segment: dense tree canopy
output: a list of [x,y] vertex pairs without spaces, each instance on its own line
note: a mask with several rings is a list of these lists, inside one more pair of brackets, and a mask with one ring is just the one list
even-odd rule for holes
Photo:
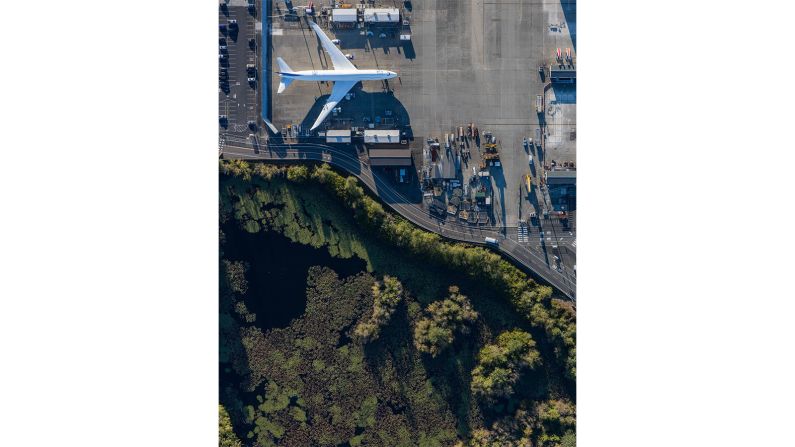
[[242,443],[237,437],[233,429],[231,420],[226,410],[223,405],[219,405],[219,447],[241,447]]
[[457,286],[450,286],[449,291],[449,298],[431,303],[426,309],[427,316],[423,318],[416,324],[414,332],[414,342],[417,349],[434,357],[453,343],[456,331],[463,334],[468,333],[469,325],[477,319],[478,313],[474,311],[467,297],[461,294]]
[[[237,161],[221,163],[221,220],[230,219],[247,232],[275,231],[295,242],[327,250],[333,257],[359,257],[366,262],[368,272],[341,279],[327,269],[309,269],[305,315],[282,328],[262,330],[247,301],[246,263],[221,260],[221,366],[230,376],[222,380],[221,400],[238,435],[248,445],[393,445],[574,447],[573,385],[576,337],[574,311],[569,304],[553,297],[551,288],[537,284],[511,264],[489,250],[446,241],[438,235],[420,230],[370,197],[354,177],[346,177],[324,166],[278,166]],[[444,287],[452,283],[460,285],[446,293]]]
[[369,319],[358,324],[354,332],[355,335],[364,342],[374,341],[379,337],[381,329],[389,320],[402,298],[403,292],[403,286],[396,278],[386,275],[383,279],[383,283],[377,282],[372,286],[372,293],[374,302],[372,314]]
[[513,386],[517,381],[523,368],[535,368],[540,362],[540,354],[535,348],[535,342],[530,334],[518,329],[509,331],[504,332],[498,336],[495,344],[488,344],[481,349],[478,358],[478,364],[472,372],[472,389],[475,394],[486,398],[507,397],[513,393]]
[[[307,170],[307,181],[311,180],[327,188],[353,210],[358,223],[364,228],[375,232],[396,245],[428,259],[460,269],[470,275],[489,282],[504,293],[513,306],[535,326],[543,329],[554,344],[556,353],[560,358],[570,379],[576,378],[575,326],[573,309],[566,302],[552,298],[552,288],[535,283],[517,268],[496,254],[483,248],[454,243],[444,242],[440,236],[417,228],[401,217],[386,212],[380,202],[367,195],[354,176],[345,177],[335,172],[326,163]],[[252,180],[252,175],[268,181],[282,177],[287,177],[290,169],[262,163],[251,164],[244,161],[220,161],[221,172],[247,181]],[[259,231],[262,215],[253,204],[243,199],[235,205],[235,216],[243,221],[249,231]]]
[[247,292],[248,284],[245,275],[248,268],[247,264],[239,261],[235,262],[224,260],[223,263],[225,267],[226,276],[230,289],[234,292],[242,295]]

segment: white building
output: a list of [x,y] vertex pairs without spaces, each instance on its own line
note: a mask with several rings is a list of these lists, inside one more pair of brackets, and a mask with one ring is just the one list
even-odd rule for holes
[[400,131],[397,129],[390,130],[372,129],[366,129],[364,132],[364,140],[365,144],[400,144]]
[[357,10],[353,8],[338,8],[332,10],[332,22],[337,23],[356,23],[357,19]]
[[368,23],[375,23],[396,24],[400,24],[400,13],[398,8],[364,8],[364,21]]
[[351,143],[351,130],[328,130],[326,133],[326,143]]

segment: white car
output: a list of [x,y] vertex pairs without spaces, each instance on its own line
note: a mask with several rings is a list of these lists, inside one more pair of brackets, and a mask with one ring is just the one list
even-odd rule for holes
[[351,60],[355,59],[354,58],[354,55],[350,53],[346,53],[348,54],[345,54],[345,57]]
[[532,154],[528,154],[529,164],[532,165],[533,163],[533,158]]
[[342,42],[338,39],[332,39],[331,42],[337,45],[338,45]]

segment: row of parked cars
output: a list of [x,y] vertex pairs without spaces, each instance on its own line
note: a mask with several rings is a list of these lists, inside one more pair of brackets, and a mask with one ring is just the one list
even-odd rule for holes
[[[229,18],[226,23],[219,24],[219,31],[221,35],[219,38],[219,79],[220,89],[226,94],[230,94],[229,79],[229,49],[230,43],[227,38],[231,39],[232,43],[236,43],[239,32],[239,26],[236,19]],[[249,84],[252,88],[256,88],[257,80],[257,70],[255,64],[247,64],[246,69],[247,79]],[[219,123],[222,128],[226,129],[230,124],[228,115],[219,115]],[[230,0],[225,0],[220,6],[221,11],[225,16],[229,16],[228,4]],[[251,15],[256,16],[255,0],[248,0],[248,8]],[[251,37],[248,41],[249,50],[256,51],[256,39]],[[256,121],[248,121],[247,125],[249,130],[256,132],[258,128]]]
[[[227,25],[221,24],[220,29],[222,37],[219,37],[219,63],[220,67],[219,74],[219,82],[221,90],[226,94],[230,92],[229,83],[229,75],[228,71],[229,63],[229,45],[225,36],[229,34],[233,41],[236,41],[236,33],[238,29],[237,21],[234,19],[229,19]],[[247,67],[247,79],[249,84],[252,88],[256,88],[257,76],[256,67],[250,63]],[[256,50],[256,39],[253,38],[249,40],[249,47],[252,51]]]
[[[255,0],[248,0],[248,11],[252,16],[256,16],[256,7]],[[224,0],[224,2],[219,5],[220,10],[223,14],[228,16],[228,5],[231,0]]]

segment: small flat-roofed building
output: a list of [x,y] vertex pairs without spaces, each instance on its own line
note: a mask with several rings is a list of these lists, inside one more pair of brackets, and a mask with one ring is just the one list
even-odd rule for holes
[[572,66],[568,66],[552,65],[550,68],[550,81],[553,83],[576,83],[576,69]]
[[326,133],[326,143],[351,143],[351,129],[345,130],[328,130]]
[[572,185],[576,184],[576,170],[552,170],[546,172],[546,182],[548,186],[555,185]]
[[400,24],[400,13],[398,8],[364,8],[364,21],[368,23]]
[[368,153],[371,166],[412,166],[411,150],[407,147],[405,148],[371,148]]
[[364,132],[364,143],[370,145],[382,145],[387,144],[391,145],[400,144],[400,131],[397,129],[366,129]]
[[554,170],[546,172],[546,181],[548,193],[554,211],[572,211],[576,210],[576,170]]
[[332,10],[332,17],[331,21],[335,24],[352,24],[357,22],[357,10],[354,8],[337,8]]

